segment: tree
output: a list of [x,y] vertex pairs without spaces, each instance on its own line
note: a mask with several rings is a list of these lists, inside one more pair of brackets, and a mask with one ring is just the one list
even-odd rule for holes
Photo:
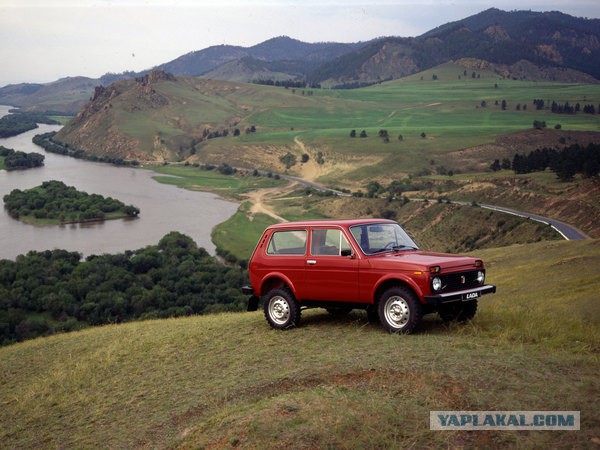
[[351,129],[350,136],[352,138],[356,137],[356,131],[354,128],[352,131]]
[[362,130],[360,134],[360,137],[363,138],[364,138],[368,137],[366,131],[364,130]]
[[286,169],[288,169],[295,165],[297,161],[296,162],[296,157],[295,155],[288,151],[287,153],[279,158],[281,162],[285,165]]
[[423,132],[420,134],[421,138],[425,139],[426,138],[426,134],[427,133]]

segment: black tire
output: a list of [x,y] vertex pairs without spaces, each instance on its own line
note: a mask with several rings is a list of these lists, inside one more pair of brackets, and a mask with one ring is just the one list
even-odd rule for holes
[[378,303],[378,310],[380,322],[387,331],[391,333],[409,334],[417,330],[420,326],[423,314],[423,308],[420,302],[416,296],[410,289],[403,287],[393,287],[386,290],[381,296]]
[[444,322],[449,322],[453,321],[462,322],[470,320],[475,316],[477,310],[478,304],[477,300],[472,300],[467,302],[456,302],[445,305],[441,305],[438,310],[438,314]]
[[263,307],[265,317],[270,326],[276,329],[287,329],[298,325],[301,315],[301,310],[299,304],[291,292],[287,289],[278,288],[270,291],[264,296]]

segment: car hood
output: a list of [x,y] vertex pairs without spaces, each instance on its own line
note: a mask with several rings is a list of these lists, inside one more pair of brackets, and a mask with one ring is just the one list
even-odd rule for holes
[[371,264],[374,268],[394,266],[392,267],[405,266],[412,268],[418,267],[423,270],[427,270],[428,267],[437,265],[442,269],[474,268],[477,258],[466,256],[443,253],[429,252],[417,250],[418,251],[400,251],[387,253],[369,258]]

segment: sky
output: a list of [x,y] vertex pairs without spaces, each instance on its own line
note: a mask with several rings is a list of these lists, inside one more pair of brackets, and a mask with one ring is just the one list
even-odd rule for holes
[[559,11],[579,17],[600,18],[600,0],[371,0],[103,0],[0,0],[0,86],[24,82],[46,83],[68,76],[84,76],[96,78],[108,72],[141,71],[170,61],[187,53],[222,44],[248,47],[278,36],[286,36],[306,42],[359,42],[383,36],[417,36],[448,22],[459,20],[493,7],[505,10]]

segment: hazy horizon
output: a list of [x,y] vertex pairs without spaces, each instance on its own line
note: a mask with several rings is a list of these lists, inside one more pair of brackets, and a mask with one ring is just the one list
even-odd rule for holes
[[553,1],[534,0],[523,2],[511,0],[498,1],[476,0],[379,0],[373,3],[357,0],[302,1],[298,0],[263,0],[255,2],[240,0],[223,0],[216,5],[204,0],[0,0],[0,57],[4,64],[0,77],[0,86],[19,83],[48,83],[62,78],[80,76],[98,78],[104,74],[146,70],[173,60],[185,54],[220,44],[249,47],[278,36],[286,36],[306,42],[352,42],[365,41],[384,36],[417,36],[446,23],[463,19],[493,7],[506,10],[560,11],[577,17],[600,18],[600,1],[594,0]]

